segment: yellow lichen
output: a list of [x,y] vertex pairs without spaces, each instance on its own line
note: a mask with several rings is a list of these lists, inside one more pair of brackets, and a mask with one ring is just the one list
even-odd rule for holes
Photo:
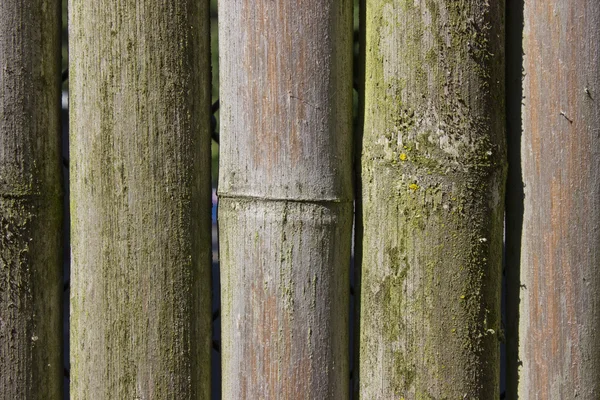
[[413,183],[409,185],[409,188],[414,191],[415,191],[420,187],[415,183]]
[[406,161],[407,159],[407,155],[405,153],[401,153],[399,157],[401,161]]

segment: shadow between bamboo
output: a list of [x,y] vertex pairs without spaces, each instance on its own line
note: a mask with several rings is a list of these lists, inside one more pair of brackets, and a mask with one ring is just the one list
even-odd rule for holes
[[506,7],[506,115],[507,130],[508,172],[505,205],[505,261],[506,329],[506,361],[505,365],[506,377],[505,399],[516,399],[518,387],[518,372],[521,363],[519,359],[519,310],[521,281],[520,277],[521,273],[521,245],[524,205],[524,184],[522,179],[521,158],[522,112],[521,108],[523,92],[522,82],[523,74],[523,46],[522,42],[524,25],[524,0],[507,0]]
[[354,195],[355,203],[354,225],[355,229],[354,242],[354,333],[353,353],[352,386],[350,393],[351,399],[359,399],[360,378],[359,374],[360,368],[360,324],[362,261],[362,253],[364,229],[363,222],[362,194],[361,159],[363,140],[364,114],[365,72],[366,10],[366,0],[359,0],[359,46],[358,57],[355,61],[354,67],[357,72],[358,110],[354,141]]

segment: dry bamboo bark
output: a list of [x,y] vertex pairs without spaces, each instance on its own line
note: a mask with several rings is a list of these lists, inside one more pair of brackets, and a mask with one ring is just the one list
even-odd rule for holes
[[210,292],[211,233],[210,228],[210,75],[208,3],[193,0],[127,1],[95,0],[69,2],[70,51],[72,267],[71,312],[71,397],[78,399],[208,399],[210,392],[210,341],[211,335]]
[[348,397],[348,333],[349,265],[352,217],[351,144],[352,88],[352,1],[314,0],[303,2],[256,0],[221,0],[219,4],[221,129],[219,203],[220,252],[222,291],[222,331],[223,399],[294,398],[341,399]]
[[493,399],[499,397],[500,296],[505,172],[504,105],[504,1],[433,0],[403,1],[366,0],[366,13],[364,133],[361,160],[361,217],[357,228],[358,242],[362,243],[360,305],[359,397],[363,399]]
[[60,1],[36,0],[29,1],[3,0],[0,4],[0,399],[61,399],[63,370],[61,359],[61,290],[62,252],[61,243],[62,199],[60,154]]
[[521,296],[519,342],[519,357],[522,363],[519,381],[519,397],[525,399],[596,399],[600,397],[600,269],[600,180],[600,106],[600,2],[593,0],[554,1],[526,0],[524,12],[524,54],[522,159],[524,188],[523,236],[521,254]]

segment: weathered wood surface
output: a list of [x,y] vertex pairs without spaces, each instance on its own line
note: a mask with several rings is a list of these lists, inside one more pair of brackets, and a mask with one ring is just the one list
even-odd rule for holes
[[600,151],[600,2],[593,0],[554,1],[544,0],[526,0],[524,9],[523,66],[523,121],[522,158],[524,189],[524,212],[521,260],[521,300],[519,342],[519,357],[522,363],[519,380],[519,399],[600,399]]
[[364,133],[361,160],[362,209],[358,223],[358,242],[362,243],[360,305],[359,397],[363,399],[493,399],[499,397],[500,295],[505,175],[504,98],[504,2],[452,0],[407,1],[366,0],[366,13]]
[[63,371],[61,360],[61,283],[62,255],[61,240],[62,198],[60,156],[60,2],[52,0],[34,0],[30,1],[4,0],[0,2],[0,399],[61,399]]
[[211,332],[210,289],[211,236],[210,225],[210,75],[208,3],[193,0],[127,1],[69,1],[70,77],[71,212],[72,262],[71,316],[71,397],[78,399],[208,399],[210,390],[210,344]]
[[352,211],[351,119],[352,115],[352,1],[314,0],[303,2],[256,0],[221,0],[219,4],[221,131],[219,197],[220,252],[222,291],[222,326],[223,398],[230,399],[343,399],[348,397],[348,327],[349,271]]

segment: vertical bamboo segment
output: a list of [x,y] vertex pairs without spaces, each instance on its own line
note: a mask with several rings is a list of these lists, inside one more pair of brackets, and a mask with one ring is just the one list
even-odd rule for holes
[[210,75],[208,2],[189,0],[129,0],[117,2],[110,0],[69,2],[70,43],[71,135],[72,290],[71,309],[71,394],[76,399],[208,399],[210,390],[210,261]]
[[499,397],[500,296],[505,168],[504,107],[504,1],[466,0],[366,0],[365,87],[364,133],[361,160],[362,216],[357,233],[362,233],[359,391],[361,399],[491,399]]
[[521,292],[519,357],[522,362],[519,384],[519,398],[530,399],[600,399],[600,269],[600,106],[600,2],[593,0],[576,0],[565,2],[526,0],[524,12],[524,52],[522,165],[525,197],[521,259]]
[[221,132],[219,197],[220,256],[222,275],[223,399],[289,398],[342,399],[348,397],[348,328],[349,268],[352,216],[351,143],[352,93],[352,1],[314,0],[303,2],[290,2],[286,0],[220,0]]
[[62,386],[61,339],[61,290],[62,251],[61,244],[62,198],[60,159],[60,2],[52,0],[35,0],[29,1],[3,0],[0,6],[0,399],[60,399]]

